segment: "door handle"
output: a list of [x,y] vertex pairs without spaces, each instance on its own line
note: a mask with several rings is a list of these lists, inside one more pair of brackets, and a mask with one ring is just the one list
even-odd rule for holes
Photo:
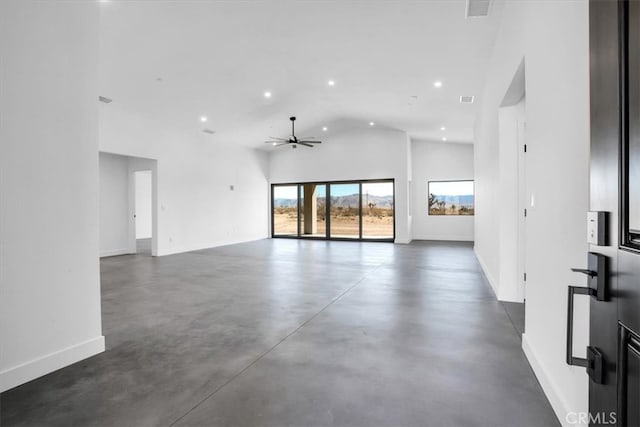
[[571,268],[572,273],[573,272],[584,274],[588,276],[588,288],[593,290],[595,293],[589,293],[589,295],[595,296],[598,301],[602,301],[606,300],[606,257],[601,254],[590,252],[588,255],[588,266],[586,269],[582,268]]
[[568,286],[567,324],[566,353],[566,360],[567,364],[575,366],[585,367],[589,376],[595,383],[602,384],[603,378],[604,358],[602,354],[596,347],[587,346],[587,358],[582,358],[573,356],[573,328],[574,306],[574,298],[575,294],[584,295],[596,296],[597,291],[592,288],[588,287]]
[[598,272],[587,269],[573,268],[571,268],[571,271],[574,272],[581,273],[587,275],[591,277],[596,277]]
[[589,277],[587,287],[573,286],[568,286],[567,315],[566,356],[567,364],[575,366],[585,367],[591,380],[599,384],[603,383],[604,361],[604,357],[600,351],[596,348],[591,346],[587,346],[587,358],[573,357],[573,333],[574,301],[575,295],[588,295],[594,297],[599,301],[606,301],[606,278],[607,274],[606,269],[606,256],[591,251],[588,255],[588,268],[572,268],[571,271],[587,275]]

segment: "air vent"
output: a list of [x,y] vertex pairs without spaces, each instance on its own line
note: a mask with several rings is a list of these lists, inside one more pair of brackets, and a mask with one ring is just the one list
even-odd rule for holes
[[460,96],[460,103],[465,104],[470,104],[474,102],[474,96]]
[[203,129],[203,132],[209,134],[215,134],[215,131],[210,129]]
[[100,102],[107,103],[107,104],[112,102],[112,99],[107,98],[103,96],[99,96],[99,98],[98,98]]
[[484,17],[488,16],[491,4],[491,0],[467,0],[466,5],[466,18],[473,17]]

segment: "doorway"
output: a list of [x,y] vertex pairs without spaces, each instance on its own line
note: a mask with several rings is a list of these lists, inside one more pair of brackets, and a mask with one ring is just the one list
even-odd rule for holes
[[99,152],[100,183],[100,236],[100,257],[140,253],[141,255],[156,256],[157,252],[157,161],[153,159],[148,159],[111,153]]
[[152,170],[134,171],[135,211],[134,215],[135,223],[136,253],[151,256],[152,238]]
[[498,110],[499,124],[499,161],[500,203],[502,207],[500,214],[499,243],[500,258],[498,296],[498,300],[521,304],[522,315],[520,317],[524,319],[524,306],[525,302],[527,229],[526,224],[530,201],[527,187],[527,153],[530,149],[526,139],[526,104],[525,81],[525,63],[523,58],[516,70]]

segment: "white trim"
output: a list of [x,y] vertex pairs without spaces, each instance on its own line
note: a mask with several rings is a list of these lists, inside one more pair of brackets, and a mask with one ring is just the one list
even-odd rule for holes
[[105,351],[105,340],[103,335],[89,340],[66,348],[2,371],[0,371],[0,393],[8,390],[59,369]]
[[553,378],[547,373],[538,359],[534,350],[529,341],[526,333],[522,335],[522,348],[528,360],[530,365],[540,384],[554,411],[556,416],[561,424],[565,427],[573,427],[582,425],[580,424],[569,424],[565,417],[570,411],[570,407],[559,392],[560,388]]
[[477,251],[476,247],[474,245],[474,252],[477,259],[483,271],[493,290],[497,299],[497,297],[499,293],[499,286],[498,282],[494,279],[482,258]]
[[133,252],[126,248],[122,249],[104,250],[100,252],[100,258],[105,257],[115,256],[129,254],[135,253],[135,251]]
[[396,238],[394,241],[395,244],[409,244],[413,241],[410,239]]
[[471,242],[475,241],[473,235],[469,236],[467,235],[463,236],[457,235],[414,235],[412,240],[418,240],[441,241],[452,241]]
[[218,247],[238,244],[243,243],[248,243],[271,238],[271,236],[261,236],[259,237],[255,237],[244,239],[236,239],[217,241],[205,246],[183,247],[176,247],[170,250],[163,251],[159,251],[158,256],[164,256],[184,253],[204,250]]

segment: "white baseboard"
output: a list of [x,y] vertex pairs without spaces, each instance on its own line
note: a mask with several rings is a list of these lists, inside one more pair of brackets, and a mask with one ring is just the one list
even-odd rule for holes
[[479,263],[483,271],[493,290],[496,297],[497,299],[499,292],[499,285],[498,283],[491,274],[486,264],[482,258],[477,251],[475,247],[474,248],[474,252]]
[[444,241],[451,241],[470,242],[474,242],[474,236],[446,235],[414,235],[412,240],[421,240]]
[[100,252],[100,257],[106,257],[122,255],[128,254],[135,253],[135,251],[131,252],[129,249],[125,248],[124,249],[120,249],[106,250]]
[[271,237],[259,236],[255,236],[242,239],[232,239],[216,241],[204,246],[176,247],[169,249],[158,249],[157,256],[164,256],[209,249],[217,247],[257,241],[267,239]]
[[400,239],[396,238],[394,242],[396,244],[410,244],[412,240],[410,239]]
[[95,338],[49,354],[22,364],[0,371],[0,392],[3,392],[64,367],[105,351],[105,340],[103,335]]
[[584,424],[569,424],[566,418],[570,411],[570,407],[558,391],[559,389],[558,384],[554,381],[553,377],[548,374],[537,357],[535,351],[529,342],[528,337],[525,332],[522,336],[522,348],[532,368],[560,423],[565,427],[572,427],[581,426]]

